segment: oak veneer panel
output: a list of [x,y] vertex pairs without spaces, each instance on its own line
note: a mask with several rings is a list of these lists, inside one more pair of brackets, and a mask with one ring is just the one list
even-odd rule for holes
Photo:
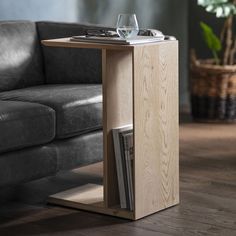
[[112,133],[112,129],[117,127],[122,126],[133,123],[133,112],[132,105],[133,107],[132,92],[132,51],[127,51],[107,50],[103,49],[102,58],[103,56],[103,119],[104,153],[104,200],[107,206],[107,207],[117,205],[119,204],[119,196],[117,180],[116,167],[114,154]]
[[94,184],[86,184],[86,185],[74,188],[49,196],[52,198],[63,199],[69,201],[75,202],[83,204],[93,204],[104,201],[103,200],[103,186],[98,185]]
[[134,130],[135,136],[134,140],[135,146],[135,165],[134,169],[135,189],[135,218],[137,219],[174,205],[179,202],[179,152],[178,111],[178,41],[170,41],[156,45],[138,46],[134,48],[134,69]]
[[79,42],[71,41],[70,38],[60,38],[58,39],[42,40],[42,44],[45,46],[55,47],[74,48],[88,48],[101,49],[120,50],[133,50],[131,49],[135,46],[131,45],[105,44],[97,43]]
[[[51,197],[50,202],[61,205],[106,214],[132,219],[138,219],[178,203],[179,199],[178,136],[178,45],[177,41],[171,41],[142,45],[130,46],[112,45],[71,42],[68,38],[42,41],[45,46],[81,48],[93,48],[102,49],[103,83],[103,123],[104,145],[104,195],[102,196],[102,187],[100,187],[98,192],[84,192],[83,199],[75,200],[62,198]],[[135,160],[134,165],[135,199],[135,211],[131,212],[113,207],[119,204],[119,197],[112,136],[111,129],[128,124],[134,123]]]
[[61,205],[77,209],[95,212],[129,219],[134,219],[134,215],[133,212],[132,212],[114,207],[110,208],[107,208],[104,203],[103,198],[103,186],[95,184],[88,184],[86,185],[67,190],[50,196],[48,200],[48,202],[54,204]]

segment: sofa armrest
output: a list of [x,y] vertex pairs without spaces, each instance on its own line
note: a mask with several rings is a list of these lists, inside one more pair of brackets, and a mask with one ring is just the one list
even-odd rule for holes
[[[42,45],[42,50],[44,61],[44,66],[46,78],[46,83],[50,84],[73,83],[101,83],[102,75],[102,57],[101,50],[93,49],[86,49],[64,48],[55,48],[47,47]],[[74,35],[81,35],[85,34],[85,30],[93,28],[101,29],[103,27],[96,25],[91,25],[72,23],[44,22],[37,22],[37,27],[40,40],[58,38],[66,37],[70,37]]]

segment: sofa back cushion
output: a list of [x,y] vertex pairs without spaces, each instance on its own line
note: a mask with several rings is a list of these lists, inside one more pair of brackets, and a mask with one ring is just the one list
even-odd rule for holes
[[[101,69],[102,67],[102,63],[101,50],[93,49],[84,49],[66,48],[62,48],[48,47],[42,46],[43,50],[46,78],[46,83],[52,84],[59,83],[101,83],[102,73]],[[101,28],[101,27],[90,25],[85,25],[74,23],[67,23],[45,22],[37,22],[38,31],[41,40],[48,39],[53,39],[57,38],[70,37],[74,35],[81,35],[85,34],[86,29],[97,28]]]
[[4,91],[26,87],[36,85],[43,84],[44,82],[43,68],[42,55],[35,23],[26,21],[0,21],[0,91]]

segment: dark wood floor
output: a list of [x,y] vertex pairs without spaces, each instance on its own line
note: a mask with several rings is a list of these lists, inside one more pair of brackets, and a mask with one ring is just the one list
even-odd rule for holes
[[52,206],[45,205],[46,196],[57,191],[76,186],[85,182],[102,182],[101,169],[101,165],[90,166],[89,170],[85,168],[61,174],[57,176],[20,186],[15,189],[9,189],[7,193],[0,193],[3,200],[5,194],[15,197],[11,202],[0,203],[0,236],[11,235],[53,235],[104,236],[108,235],[151,236],[178,235],[182,236],[189,235],[215,235],[232,236],[236,235],[236,125],[212,125],[202,124],[186,123],[180,125],[180,176],[181,204],[177,206],[145,218],[135,222],[128,221],[111,217]]

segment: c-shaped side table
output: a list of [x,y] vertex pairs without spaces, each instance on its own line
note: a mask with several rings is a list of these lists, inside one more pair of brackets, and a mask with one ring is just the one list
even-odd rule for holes
[[[50,196],[49,202],[56,204],[99,213],[111,215],[134,220],[141,218],[179,203],[179,146],[178,101],[178,41],[163,41],[155,43],[132,45],[118,45],[91,43],[71,42],[69,38],[46,40],[41,42],[46,46],[72,48],[93,48],[102,50],[102,61],[103,105],[104,175],[104,186],[94,185],[90,184]],[[134,211],[129,211],[119,208],[119,197],[112,137],[111,132],[113,128],[133,123],[134,131],[134,164],[133,168],[134,190]]]

